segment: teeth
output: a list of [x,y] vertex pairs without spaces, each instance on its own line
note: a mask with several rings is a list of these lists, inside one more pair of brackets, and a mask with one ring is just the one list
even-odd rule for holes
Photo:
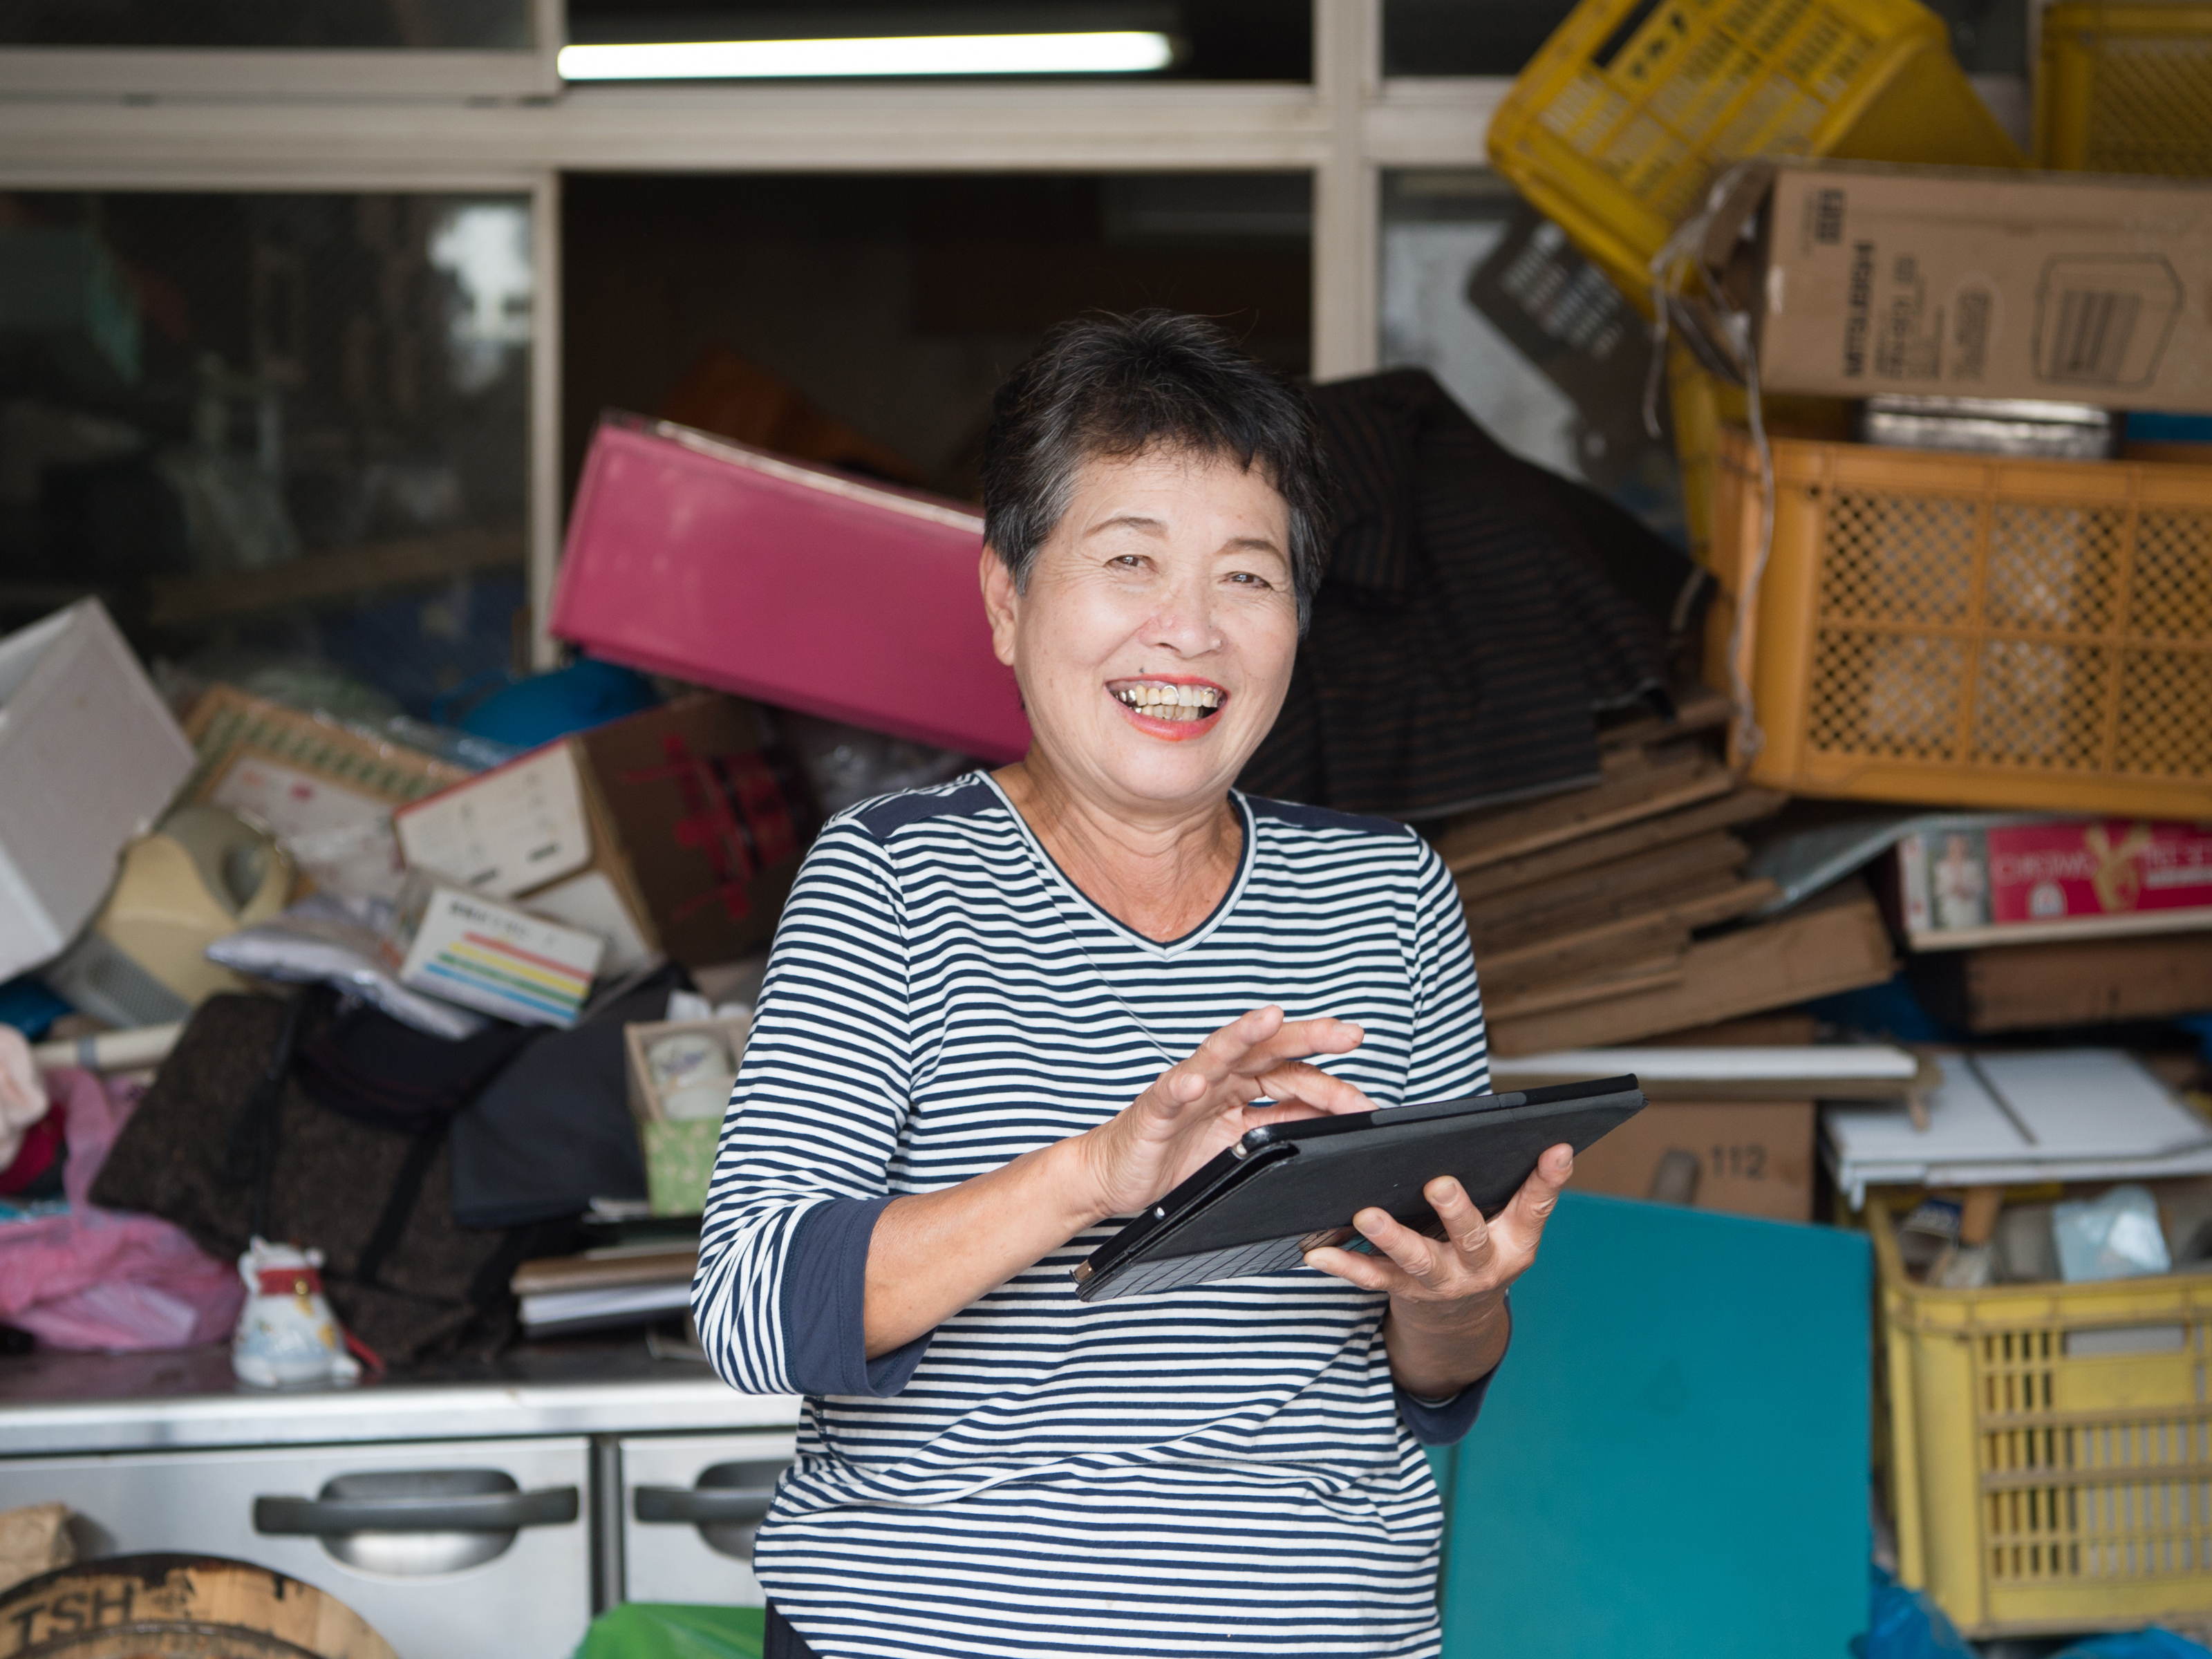
[[1223,694],[1215,688],[1194,685],[1170,685],[1146,682],[1125,688],[1117,695],[1128,707],[1176,712],[1177,717],[1182,717],[1182,711],[1210,710],[1219,708]]

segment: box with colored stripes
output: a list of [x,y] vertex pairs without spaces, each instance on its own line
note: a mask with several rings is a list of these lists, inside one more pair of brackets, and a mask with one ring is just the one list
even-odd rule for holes
[[598,934],[561,925],[416,874],[410,875],[402,894],[394,930],[384,949],[398,979],[411,988],[518,1023],[564,1026],[571,1024],[588,996],[606,941]]

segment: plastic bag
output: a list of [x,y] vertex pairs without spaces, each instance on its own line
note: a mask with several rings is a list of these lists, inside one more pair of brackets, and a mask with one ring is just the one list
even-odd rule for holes
[[1873,1569],[1869,1629],[1859,1659],[1974,1659],[1974,1652],[1942,1612],[1924,1592],[1911,1590],[1896,1583],[1888,1573],[1877,1567]]
[[618,1604],[593,1621],[573,1659],[763,1659],[765,1612],[762,1607],[703,1606],[634,1602]]
[[2116,1186],[2095,1200],[2061,1202],[2053,1207],[2053,1232],[2062,1278],[2070,1284],[2166,1273],[2171,1270],[2171,1257],[2162,1232],[2155,1199],[2147,1188],[2133,1183]]
[[404,987],[385,966],[380,957],[379,925],[391,908],[371,901],[342,902],[330,894],[318,893],[263,923],[225,937],[207,948],[209,959],[238,972],[290,983],[325,983],[369,1004],[404,1024],[430,1035],[459,1040],[484,1029],[484,1017]]
[[190,1347],[228,1337],[243,1303],[243,1289],[233,1268],[203,1252],[181,1229],[152,1216],[104,1210],[88,1202],[91,1186],[143,1089],[74,1068],[57,1068],[47,1074],[46,1086],[64,1119],[70,1153],[63,1177],[70,1206],[64,1214],[29,1218],[0,1230],[0,1318],[53,1347],[120,1352]]

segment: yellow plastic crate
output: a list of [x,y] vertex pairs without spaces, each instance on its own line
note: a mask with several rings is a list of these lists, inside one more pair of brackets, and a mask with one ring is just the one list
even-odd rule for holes
[[2027,159],[1974,94],[1949,52],[1944,23],[1915,0],[1583,0],[1523,71],[1491,121],[1488,143],[1492,163],[1649,313],[1649,263],[1724,165],[1751,155],[1829,156],[1871,161],[2022,167]]
[[2212,1602],[2212,1275],[2178,1275],[2084,1285],[2006,1285],[1976,1291],[1930,1290],[1905,1277],[1891,1214],[1878,1200],[1867,1212],[1877,1261],[1886,1355],[1891,1488],[1903,1582],[1928,1590],[1970,1638],[2202,1622]]
[[2212,6],[2171,3],[2108,5],[2100,0],[2060,0],[2043,12],[2035,122],[2039,165],[2057,169],[2212,178]]
[[[1771,549],[1736,662],[1750,688],[1764,741],[1755,756],[1735,755],[1758,784],[1810,795],[1978,807],[2083,811],[2185,819],[2212,817],[2212,470],[2178,464],[2024,460],[1776,439],[1771,447],[1776,491]],[[1760,534],[1761,483],[1751,441],[1732,428],[1722,434],[1715,493],[1714,573],[1721,590],[1708,617],[1707,677],[1727,688],[1737,607]]]

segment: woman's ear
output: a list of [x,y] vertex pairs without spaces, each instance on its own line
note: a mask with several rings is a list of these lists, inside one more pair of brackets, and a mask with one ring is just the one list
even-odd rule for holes
[[994,548],[987,543],[981,550],[979,574],[983,599],[992,632],[994,653],[1002,664],[1012,668],[1015,660],[1015,632],[1020,599],[1012,574]]

